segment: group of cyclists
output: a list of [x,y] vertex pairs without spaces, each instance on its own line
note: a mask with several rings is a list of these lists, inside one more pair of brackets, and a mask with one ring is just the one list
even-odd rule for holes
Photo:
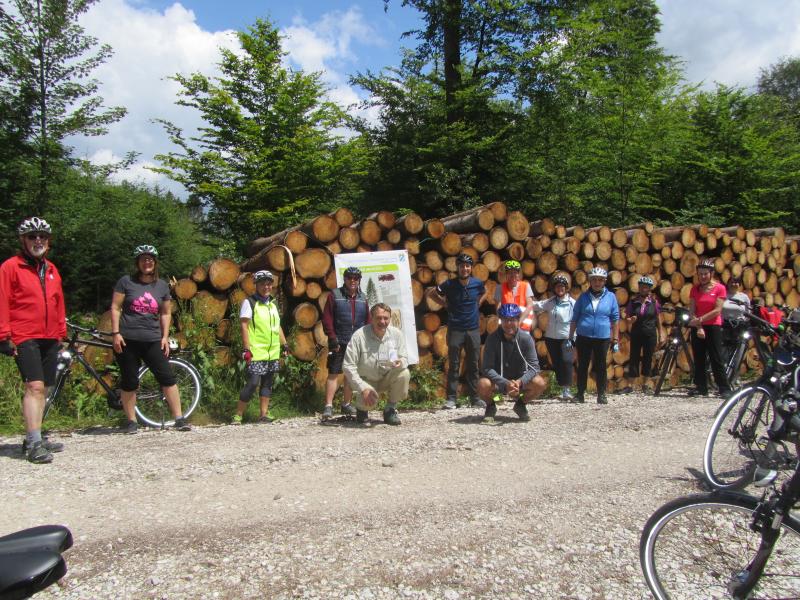
[[[552,294],[536,302],[530,284],[521,278],[521,264],[514,259],[504,262],[504,279],[494,292],[500,327],[487,337],[481,362],[480,308],[487,299],[485,283],[472,275],[473,258],[464,252],[456,257],[457,275],[434,288],[446,305],[448,364],[444,409],[457,408],[461,358],[470,405],[484,410],[484,420],[494,422],[497,394],[510,396],[519,419],[528,420],[527,406],[546,390],[532,334],[537,314],[548,314],[544,342],[564,401],[585,402],[590,363],[594,371],[598,404],[607,404],[606,358],[609,350],[619,353],[619,322],[622,316],[615,294],[606,286],[608,273],[599,265],[588,271],[589,288],[575,299],[570,294],[569,276],[558,272],[550,280]],[[17,226],[21,252],[0,265],[0,352],[14,357],[24,384],[22,408],[26,431],[24,447],[29,462],[48,463],[64,446],[41,436],[46,388],[54,383],[59,348],[66,335],[65,302],[58,269],[47,258],[52,230],[44,218],[30,217]],[[192,429],[182,414],[177,382],[168,362],[170,350],[171,298],[168,284],[159,277],[157,248],[142,244],[133,250],[133,272],[118,279],[111,298],[112,344],[120,375],[121,401],[126,420],[123,430],[134,435],[138,429],[135,412],[139,368],[144,361],[160,385],[178,431]],[[240,424],[251,397],[258,391],[261,422],[272,422],[269,406],[274,377],[288,348],[272,286],[275,279],[271,271],[254,272],[255,293],[242,302],[239,314],[247,376],[231,423]],[[372,335],[381,340],[388,329],[372,323],[373,310],[360,287],[361,271],[352,266],[343,272],[343,285],[332,292],[323,312],[322,321],[329,347],[323,421],[333,417],[333,400],[338,387],[338,375],[345,373],[341,414],[366,422],[365,411],[353,405],[353,381],[359,382],[358,391],[372,397],[377,381],[367,391],[352,357],[349,371],[345,362],[351,339],[363,328],[372,328]],[[729,291],[733,300],[747,299],[737,278],[729,280],[729,290],[713,279],[714,261],[706,258],[697,267],[698,283],[691,289],[690,306],[695,387],[689,395],[707,395],[706,359],[707,355],[721,395],[730,394],[730,385],[724,373],[725,339],[722,322],[736,324],[739,304],[725,303]],[[638,280],[638,290],[624,309],[630,336],[629,378],[649,377],[661,327],[661,307],[653,292],[654,280],[646,274]],[[577,393],[571,392],[575,352],[577,356]]]

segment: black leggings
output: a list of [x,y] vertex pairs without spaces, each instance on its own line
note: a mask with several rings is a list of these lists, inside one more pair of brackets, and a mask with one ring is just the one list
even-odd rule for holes
[[572,385],[573,371],[573,353],[572,349],[566,349],[566,339],[561,339],[545,338],[545,342],[549,358],[557,379],[558,384],[563,387]]
[[[630,333],[630,353],[628,369],[628,377],[635,378],[641,374],[648,378],[652,375],[652,360],[657,341],[657,331],[641,331],[635,330]],[[641,358],[641,370],[640,367],[640,356]]]
[[264,374],[259,374],[247,373],[247,380],[243,389],[241,390],[239,398],[241,402],[249,402],[253,394],[260,384],[259,395],[262,397],[270,397],[272,392],[273,379],[275,374],[274,372],[268,372]]
[[129,392],[136,391],[139,386],[138,374],[142,361],[149,367],[154,377],[162,387],[169,387],[176,384],[176,378],[168,361],[162,350],[160,341],[149,342],[126,339],[121,353],[114,353],[121,372],[120,387],[123,391]]
[[607,383],[607,365],[606,358],[610,344],[610,339],[600,339],[587,337],[578,335],[576,339],[576,347],[578,355],[577,389],[580,394],[585,393],[587,383],[590,360],[595,374],[595,379],[597,386],[598,395],[604,395]]
[[706,372],[706,355],[710,361],[714,378],[720,393],[726,393],[730,391],[730,385],[727,379],[723,360],[722,341],[722,327],[718,325],[704,325],[703,329],[706,336],[704,340],[697,336],[697,329],[692,330],[691,339],[694,362],[694,382],[698,390],[703,393],[708,393],[708,384]]

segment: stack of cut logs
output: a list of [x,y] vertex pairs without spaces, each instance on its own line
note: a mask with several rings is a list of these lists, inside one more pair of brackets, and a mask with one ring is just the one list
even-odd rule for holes
[[[254,290],[252,271],[269,268],[276,276],[275,290],[281,289],[286,332],[296,325],[293,352],[298,359],[319,361],[318,383],[326,379],[327,341],[319,318],[331,289],[337,285],[332,256],[341,253],[406,249],[409,254],[421,365],[429,366],[446,355],[447,314],[433,287],[456,274],[456,256],[461,252],[471,255],[475,262],[473,275],[486,283],[490,301],[483,306],[480,324],[482,334],[492,332],[498,327],[494,290],[504,279],[503,261],[513,258],[522,264],[522,277],[531,282],[536,300],[548,297],[550,277],[558,271],[570,277],[573,297],[588,287],[587,275],[592,266],[601,265],[609,270],[608,284],[623,308],[643,275],[649,275],[656,281],[655,290],[664,304],[687,305],[697,265],[701,257],[714,257],[718,279],[724,283],[732,276],[741,277],[747,294],[763,298],[766,304],[800,306],[800,236],[786,236],[781,228],[747,230],[739,226],[713,228],[703,225],[657,229],[649,222],[618,229],[559,225],[547,218],[531,221],[519,211],[509,211],[503,202],[496,202],[441,219],[424,220],[412,212],[401,216],[382,210],[356,223],[350,210],[344,208],[271,236],[254,240],[248,248],[249,258],[239,265],[222,258],[205,267],[197,267],[188,277],[173,282],[173,296],[182,301],[192,300],[193,317],[212,327],[220,344],[216,351],[222,365],[227,360],[225,347],[230,335],[230,310]],[[620,352],[609,357],[608,375],[611,387],[621,387],[629,350],[625,321],[621,325]],[[542,339],[548,315],[541,314],[534,333],[541,362],[547,366],[547,351]],[[668,328],[674,316],[664,313],[664,325]],[[679,365],[685,372],[689,366],[681,360]],[[751,367],[757,357],[748,356]]]

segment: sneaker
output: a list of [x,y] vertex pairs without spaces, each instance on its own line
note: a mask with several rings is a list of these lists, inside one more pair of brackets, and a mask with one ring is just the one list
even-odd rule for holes
[[[42,443],[46,450],[52,453],[58,453],[64,451],[64,446],[62,443],[54,442],[49,441],[47,438],[43,438]],[[28,446],[27,438],[24,437],[22,445],[22,453],[26,455]]]
[[453,399],[447,399],[443,406],[441,407],[445,410],[457,409],[457,402]]
[[321,416],[322,420],[327,420],[333,417],[333,407],[328,405],[327,404],[324,408]]
[[383,416],[384,422],[389,425],[396,426],[401,424],[401,421],[397,412],[395,408],[388,408],[384,411]]
[[495,418],[497,411],[497,406],[495,402],[491,402],[487,404],[484,415],[482,421],[483,424],[495,424]]
[[47,450],[42,442],[34,442],[27,451],[26,455],[29,462],[36,464],[44,464],[51,463],[53,459],[52,454]]
[[368,415],[368,411],[360,410],[357,409],[356,414],[356,419],[358,423],[364,424],[368,423],[369,419]]
[[232,425],[241,425],[242,423],[242,415],[237,414],[232,417],[231,422]]
[[345,416],[352,417],[356,416],[357,412],[356,408],[350,403],[341,405],[341,414]]
[[138,424],[136,421],[130,420],[123,426],[123,433],[128,434],[138,434]]
[[268,424],[272,423],[276,420],[275,419],[270,413],[267,414],[259,417],[258,422],[264,424]]
[[472,408],[486,408],[486,402],[483,400],[479,398],[476,398],[472,399],[471,404]]
[[184,417],[179,417],[175,419],[173,427],[175,430],[184,432],[191,431],[192,427]]
[[513,410],[517,415],[521,421],[525,422],[530,421],[530,417],[526,406],[524,402],[517,400],[513,406]]
[[608,404],[608,402],[605,393],[598,395],[597,402],[599,404]]
[[570,389],[568,388],[563,388],[562,390],[561,397],[560,395],[561,400],[569,402],[569,401],[573,401],[575,398]]
[[691,397],[695,397],[702,396],[707,397],[709,394],[707,390],[701,390],[697,388],[692,388],[694,389],[690,389],[687,393],[687,396]]

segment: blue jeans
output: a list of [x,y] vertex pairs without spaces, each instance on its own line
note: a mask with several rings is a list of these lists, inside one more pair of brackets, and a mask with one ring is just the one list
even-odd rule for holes
[[447,399],[455,401],[457,397],[457,392],[460,367],[460,357],[462,346],[465,351],[465,376],[470,400],[477,398],[477,387],[479,366],[478,365],[480,349],[480,334],[478,329],[462,331],[448,329],[447,337],[448,353]]

